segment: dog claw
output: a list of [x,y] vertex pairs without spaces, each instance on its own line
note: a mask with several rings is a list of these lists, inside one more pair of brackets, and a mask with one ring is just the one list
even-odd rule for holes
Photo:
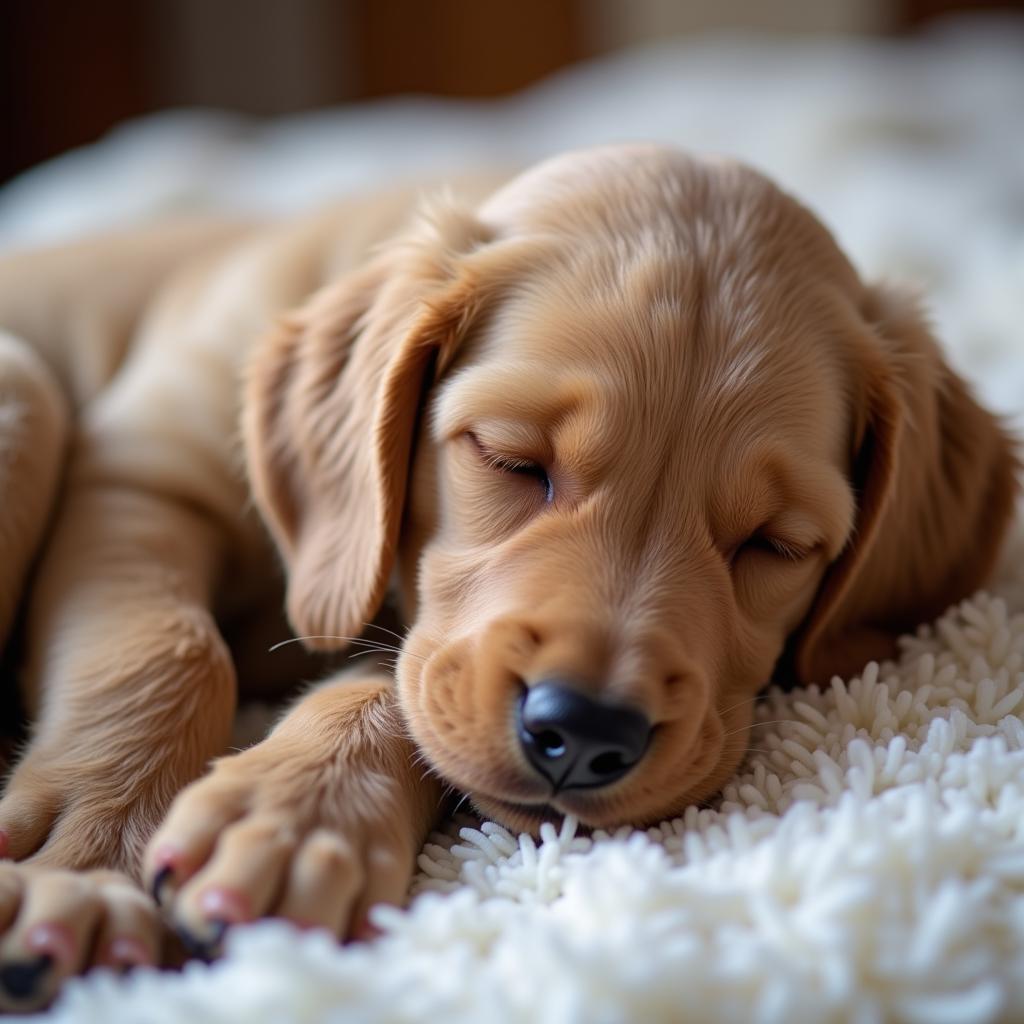
[[163,904],[163,890],[167,883],[173,878],[174,870],[171,865],[163,865],[156,873],[153,879],[151,890],[152,897],[159,907]]
[[230,922],[222,920],[215,920],[210,922],[212,930],[208,936],[203,938],[198,937],[183,927],[179,926],[175,928],[176,934],[190,956],[210,961],[216,956]]
[[27,1000],[36,995],[41,980],[54,964],[53,956],[45,954],[33,960],[10,962],[0,968],[0,987],[12,998],[18,1000]]

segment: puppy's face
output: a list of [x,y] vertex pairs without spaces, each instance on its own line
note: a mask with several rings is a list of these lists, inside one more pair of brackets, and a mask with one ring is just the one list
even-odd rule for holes
[[[593,827],[658,820],[717,790],[746,749],[754,694],[767,681],[789,635],[806,615],[830,562],[843,548],[855,519],[850,480],[850,392],[839,329],[845,266],[802,210],[775,193],[776,208],[749,211],[771,219],[772,229],[751,219],[744,238],[728,237],[728,211],[720,212],[724,237],[702,237],[686,200],[666,195],[659,211],[625,209],[580,219],[563,245],[557,238],[537,253],[538,265],[476,326],[430,400],[423,422],[407,516],[404,573],[417,581],[416,612],[398,674],[402,703],[415,738],[434,766],[485,813],[524,829],[555,812],[571,812]],[[527,701],[541,689],[572,704],[566,715],[533,723]],[[578,695],[598,709],[590,727]],[[630,724],[620,736],[611,715]]]
[[892,652],[893,637],[981,584],[1013,507],[1015,463],[1007,437],[946,365],[913,307],[885,290],[865,287],[819,222],[760,175],[738,165],[698,161],[667,148],[637,147],[570,154],[522,175],[474,212],[451,210],[318,295],[266,339],[250,370],[244,431],[256,499],[289,565],[288,614],[299,634],[315,638],[357,634],[378,607],[395,563],[411,629],[398,664],[398,690],[409,728],[434,769],[488,814],[521,829],[566,812],[592,827],[656,821],[716,792],[747,747],[754,697],[786,650],[796,680],[821,680]]

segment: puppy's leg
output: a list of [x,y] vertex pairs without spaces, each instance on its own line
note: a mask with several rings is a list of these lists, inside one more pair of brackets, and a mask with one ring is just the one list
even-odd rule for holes
[[368,934],[367,911],[376,902],[402,903],[412,875],[416,854],[436,819],[442,801],[442,785],[419,765],[415,747],[405,734],[391,680],[383,676],[333,679],[303,699],[264,741],[242,753],[217,761],[211,773],[181,793],[145,854],[145,875],[181,934],[201,953],[214,952],[227,925],[264,916],[279,916],[306,926],[324,927],[342,937]]
[[[235,703],[234,668],[209,611],[211,584],[220,567],[223,529],[191,507],[149,492],[95,482],[69,487],[35,587],[27,626],[30,657],[26,697],[36,720],[33,737],[0,802],[0,825],[9,856],[27,862],[7,868],[7,886],[17,893],[0,925],[0,989],[20,1007],[41,1005],[65,976],[107,956],[106,946],[152,951],[158,947],[157,919],[137,913],[138,890],[128,890],[139,868],[141,850],[175,794],[226,747]],[[66,869],[114,868],[122,873],[122,884],[94,884],[84,874],[69,882]],[[21,968],[48,955],[46,970],[29,985]]]
[[235,703],[234,675],[229,654],[210,614],[210,590],[221,559],[221,528],[199,512],[165,497],[123,486],[84,482],[67,493],[32,596],[27,629],[26,702],[35,721],[32,740],[0,801],[0,827],[11,857],[66,868],[114,867],[137,872],[140,851],[177,790],[197,775],[226,744]]
[[49,521],[64,456],[69,416],[64,396],[48,368],[37,353],[15,336],[0,330],[0,644],[2,648],[23,590],[28,567],[36,552],[43,532]]

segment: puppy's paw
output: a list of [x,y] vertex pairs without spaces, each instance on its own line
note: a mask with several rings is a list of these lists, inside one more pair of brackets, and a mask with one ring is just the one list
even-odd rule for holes
[[401,783],[357,763],[323,762],[291,747],[278,750],[272,737],[247,752],[218,761],[210,775],[181,792],[145,854],[144,875],[150,891],[164,908],[176,933],[195,956],[215,956],[228,926],[265,917],[281,917],[304,927],[323,927],[342,938],[363,938],[373,934],[366,918],[370,907],[379,902],[402,903],[411,878],[418,841]]
[[127,876],[111,871],[75,872],[6,863],[0,864],[0,1011],[25,1011],[44,1007],[52,1001],[64,979],[98,965],[122,971],[141,965],[160,963],[162,928],[155,905]]

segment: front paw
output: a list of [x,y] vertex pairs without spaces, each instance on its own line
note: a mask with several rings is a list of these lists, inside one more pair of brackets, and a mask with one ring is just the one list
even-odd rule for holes
[[420,836],[414,827],[403,783],[357,762],[322,761],[292,746],[279,750],[273,737],[244,753],[218,761],[211,773],[181,792],[148,848],[143,862],[146,884],[167,913],[175,930],[195,956],[214,956],[228,926],[265,917],[284,918],[304,927],[324,927],[340,937],[361,938],[373,933],[366,918],[370,907],[379,902],[402,903],[409,885]]
[[98,965],[124,971],[139,965],[159,964],[163,931],[155,905],[125,876],[108,870],[81,873],[6,863],[0,865],[0,1011],[39,1009],[52,1001],[64,979]]

